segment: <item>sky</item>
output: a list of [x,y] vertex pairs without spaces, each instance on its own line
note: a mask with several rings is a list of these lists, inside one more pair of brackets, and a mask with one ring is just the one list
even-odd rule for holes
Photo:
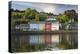
[[63,4],[59,4],[49,3],[40,3],[32,2],[28,2],[16,1],[12,1],[12,5],[11,8],[20,10],[24,10],[28,8],[35,9],[40,12],[54,13],[55,14],[63,13],[64,11],[74,9],[77,13],[78,11],[78,6],[76,5]]

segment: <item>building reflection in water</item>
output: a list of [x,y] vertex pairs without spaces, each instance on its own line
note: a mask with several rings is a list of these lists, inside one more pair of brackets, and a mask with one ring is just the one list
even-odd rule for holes
[[[53,35],[31,35],[17,36],[12,36],[11,40],[12,42],[11,41],[12,50],[14,48],[18,49],[17,48],[21,49],[19,48],[23,48],[23,49],[27,47],[26,51],[29,50],[28,47],[30,48],[32,45],[34,49],[34,45],[37,50],[44,48],[42,49],[45,50],[49,49],[53,50],[56,49],[54,50],[59,49],[73,49],[78,48],[77,44],[78,46],[78,39],[77,41],[78,37],[76,34],[65,34],[67,35],[63,34],[55,34]],[[40,46],[45,46],[41,48],[40,47]],[[40,49],[37,49],[38,48]],[[15,49],[15,51],[16,51],[16,50]]]

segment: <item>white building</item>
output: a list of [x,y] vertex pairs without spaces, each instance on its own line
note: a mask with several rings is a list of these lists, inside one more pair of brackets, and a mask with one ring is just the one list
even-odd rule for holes
[[45,22],[41,22],[43,23],[39,23],[39,30],[41,31],[45,30]]
[[21,25],[16,25],[15,29],[16,29],[24,31],[28,31],[29,27],[29,24],[19,24]]
[[29,26],[29,31],[39,31],[39,24],[36,22],[30,22],[28,23],[30,27]]
[[57,30],[59,30],[59,23],[57,22],[53,23],[52,24],[51,29],[52,31]]
[[59,30],[59,22],[55,19],[57,18],[47,18],[46,21],[51,23],[51,31],[58,30]]
[[45,22],[31,22],[27,23],[30,25],[29,31],[41,31],[45,30]]

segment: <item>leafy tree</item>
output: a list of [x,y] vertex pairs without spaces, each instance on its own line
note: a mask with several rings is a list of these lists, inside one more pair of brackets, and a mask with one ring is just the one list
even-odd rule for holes
[[33,10],[29,8],[25,10],[24,18],[30,20],[32,20],[36,18],[36,19],[40,17],[38,17],[38,12],[35,10]]
[[69,21],[68,16],[64,15],[65,14],[61,14],[56,18],[60,21],[59,22],[63,23],[67,23]]
[[39,21],[39,15],[37,13],[35,16],[35,21]]
[[[72,21],[70,22],[78,22],[78,15],[75,10],[71,9],[73,10],[68,10],[63,13],[68,16],[68,18]],[[73,21],[73,20],[74,20],[75,21]]]
[[14,19],[19,19],[23,18],[23,13],[13,12],[11,12],[11,17]]

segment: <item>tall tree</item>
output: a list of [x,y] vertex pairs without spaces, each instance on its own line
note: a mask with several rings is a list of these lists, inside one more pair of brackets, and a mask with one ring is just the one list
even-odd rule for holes
[[68,16],[68,17],[71,21],[72,22],[77,22],[78,20],[78,15],[75,10],[71,9],[73,10],[68,10],[63,13]]
[[68,16],[64,14],[61,14],[56,18],[60,21],[59,22],[63,23],[67,23],[69,21]]
[[39,15],[37,13],[35,16],[35,21],[39,21],[40,19],[39,20]]
[[[30,8],[29,8],[27,9],[26,9],[24,14],[24,18],[30,20],[30,21],[34,19],[35,19],[36,15],[37,16],[38,12],[37,11]],[[39,17],[37,17],[37,18],[38,18]]]

